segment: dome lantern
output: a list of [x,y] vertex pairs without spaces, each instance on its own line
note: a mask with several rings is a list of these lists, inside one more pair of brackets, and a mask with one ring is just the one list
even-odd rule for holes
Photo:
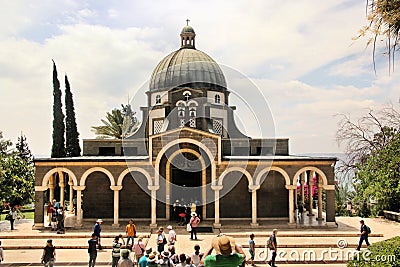
[[181,39],[181,48],[195,48],[195,37],[196,35],[194,29],[190,26],[189,25],[189,19],[186,20],[187,24],[187,25],[183,27],[183,28],[180,35]]

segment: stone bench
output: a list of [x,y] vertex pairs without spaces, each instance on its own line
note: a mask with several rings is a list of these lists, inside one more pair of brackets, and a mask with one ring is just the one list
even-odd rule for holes
[[386,219],[395,221],[400,222],[400,213],[398,212],[396,212],[384,210],[384,216]]

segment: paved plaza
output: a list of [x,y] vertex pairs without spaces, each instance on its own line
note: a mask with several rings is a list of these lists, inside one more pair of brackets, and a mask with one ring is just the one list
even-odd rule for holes
[[[87,241],[91,232],[89,224],[84,230],[71,230],[62,236],[48,230],[32,230],[32,220],[19,220],[16,225],[16,230],[10,232],[8,221],[0,221],[0,239],[3,245],[5,256],[2,266],[40,266],[41,249],[48,238],[52,238],[54,246],[58,247],[56,261],[56,266],[87,266]],[[278,234],[278,243],[280,250],[289,253],[296,251],[301,255],[306,250],[314,250],[317,256],[324,255],[323,261],[319,259],[315,260],[303,259],[297,260],[279,261],[278,266],[302,266],[308,263],[314,266],[330,265],[335,266],[346,266],[338,254],[338,262],[328,258],[328,254],[323,254],[324,250],[331,248],[340,251],[337,246],[338,240],[345,240],[349,246],[343,252],[353,251],[358,241],[358,222],[360,218],[354,217],[337,217],[338,228],[322,229],[289,229],[286,225],[282,225],[282,229]],[[237,227],[230,230],[225,228],[224,233],[235,237],[237,243],[243,245],[244,250],[248,255],[248,234],[254,233],[257,247],[256,254],[257,266],[266,266],[263,253],[267,238],[273,228],[259,229],[252,231],[248,228],[241,230]],[[178,253],[192,254],[195,243],[200,244],[202,252],[208,248],[215,234],[209,233],[199,233],[199,240],[193,241],[189,239],[189,234],[182,229],[178,229],[176,248]],[[392,237],[400,232],[400,224],[379,218],[365,220],[372,230],[371,243]],[[102,243],[105,249],[98,253],[97,266],[111,266],[111,249],[112,237],[119,233],[124,234],[124,226],[115,229],[105,225],[102,232],[103,236]],[[146,230],[139,230],[139,235],[151,235],[145,239],[149,247],[155,248],[155,235]]]

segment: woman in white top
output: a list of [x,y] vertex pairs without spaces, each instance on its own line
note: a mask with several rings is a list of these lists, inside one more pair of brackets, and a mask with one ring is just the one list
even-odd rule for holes
[[197,267],[199,265],[201,257],[200,252],[200,248],[199,244],[196,244],[194,247],[195,252],[191,255],[191,264],[195,265]]

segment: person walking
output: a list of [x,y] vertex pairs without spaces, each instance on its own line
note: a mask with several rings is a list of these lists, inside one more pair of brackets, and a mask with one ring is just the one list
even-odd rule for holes
[[277,229],[273,229],[272,233],[269,238],[268,243],[268,247],[270,250],[272,254],[271,259],[268,263],[270,266],[275,267],[275,261],[277,254],[277,240],[276,238],[278,231]]
[[95,234],[94,233],[91,235],[91,239],[88,240],[88,245],[89,245],[88,249],[89,257],[89,267],[94,267],[96,262],[97,254],[97,238]]
[[50,201],[48,201],[47,208],[47,212],[49,224],[48,226],[51,226],[52,218],[52,212],[53,206]]
[[64,234],[65,232],[64,222],[65,218],[65,213],[62,206],[60,206],[57,212],[57,234]]
[[249,246],[249,252],[250,256],[249,263],[253,266],[254,266],[255,250],[255,243],[254,239],[255,235],[253,234],[250,235]]
[[3,250],[1,240],[0,243],[0,265],[3,260],[4,262],[4,251]]
[[168,245],[174,245],[176,241],[176,233],[174,229],[173,231],[173,227],[170,225],[167,227],[168,231]]
[[360,238],[359,243],[356,249],[358,251],[360,251],[363,241],[365,240],[365,243],[368,245],[366,246],[370,246],[370,244],[368,240],[368,234],[370,233],[370,229],[369,228],[364,222],[364,220],[360,220]]
[[349,217],[353,216],[352,215],[352,203],[349,201],[347,204],[347,208],[346,209]]
[[103,219],[98,219],[95,224],[94,227],[94,231],[92,232],[96,235],[98,243],[98,249],[101,250],[102,250],[100,234],[101,232],[101,225],[103,221],[101,220]]
[[165,235],[164,232],[164,228],[162,227],[160,227],[157,232],[157,250],[160,255],[164,250],[164,247],[167,242],[166,241]]
[[51,239],[48,239],[46,243],[46,245],[43,250],[43,253],[41,258],[41,262],[44,266],[45,267],[53,267],[56,257],[56,253],[55,246],[53,246],[52,241]]
[[191,227],[191,235],[190,239],[195,240],[197,240],[197,229],[200,222],[200,218],[198,217],[196,212],[192,212],[191,214],[192,216],[189,223]]
[[13,207],[10,211],[8,215],[10,222],[10,224],[11,230],[15,230],[14,225],[14,223],[18,216],[17,212],[15,207]]
[[134,244],[134,237],[136,237],[136,227],[134,223],[133,225],[133,219],[130,219],[128,225],[126,227],[126,231],[127,239],[126,243],[127,247],[129,244],[129,240],[132,240],[132,247]]
[[112,267],[117,267],[118,265],[119,259],[120,261],[121,251],[122,244],[119,240],[120,236],[115,236],[114,240],[112,244]]
[[52,231],[57,231],[57,217],[58,213],[56,209],[52,205],[51,211],[52,215],[51,216],[51,225]]
[[136,262],[139,262],[140,258],[144,255],[145,249],[145,245],[142,241],[142,239],[140,236],[138,239],[138,242],[134,244],[133,249],[133,250],[135,254]]

